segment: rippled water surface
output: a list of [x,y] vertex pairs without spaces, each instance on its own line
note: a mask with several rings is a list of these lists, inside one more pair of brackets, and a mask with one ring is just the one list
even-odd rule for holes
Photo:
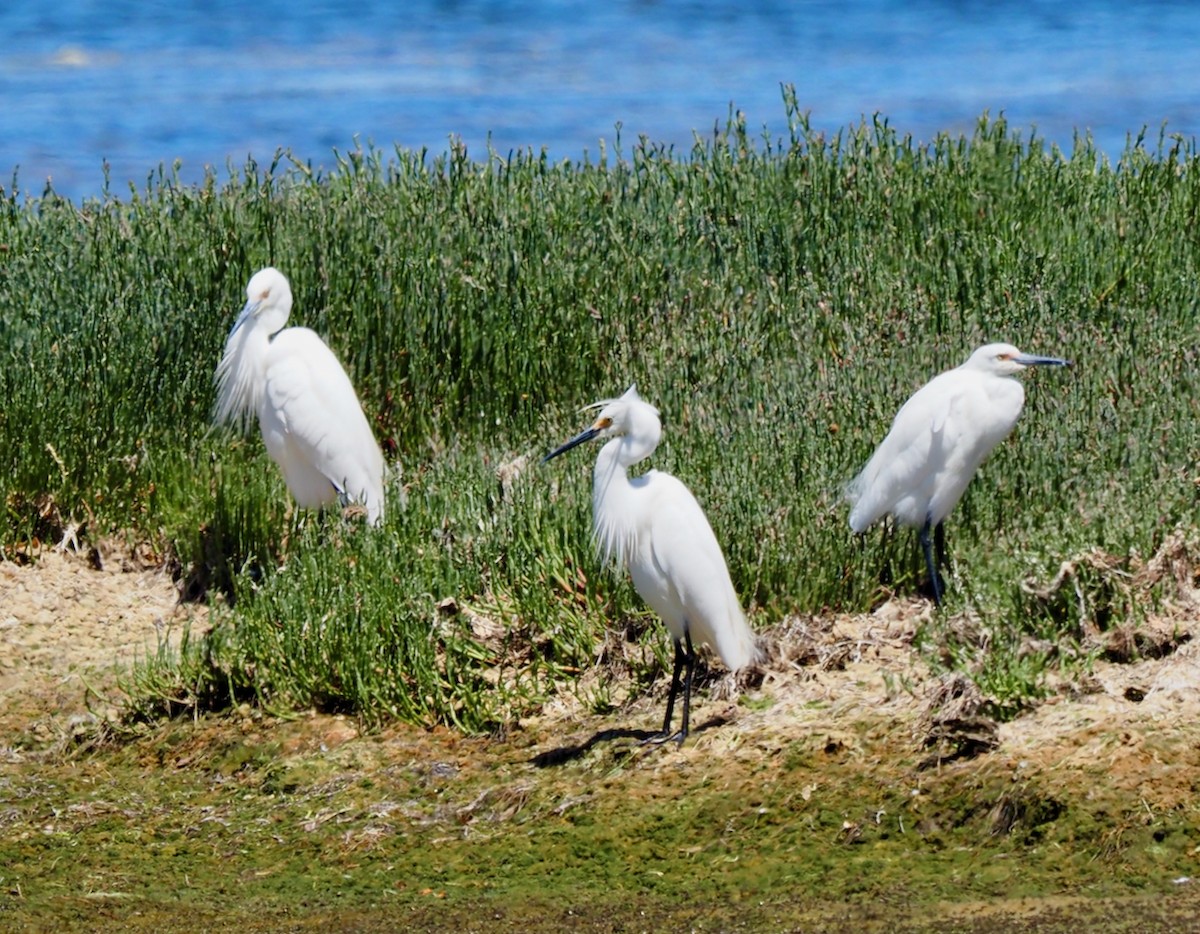
[[644,2],[570,3],[558,0],[373,3],[197,2],[159,3],[10,0],[0,10],[0,185],[8,190],[16,166],[20,189],[38,195],[48,176],[58,192],[80,199],[100,192],[107,160],[116,191],[179,158],[184,180],[201,179],[205,165],[241,164],[248,155],[267,161],[280,146],[319,166],[355,141],[443,152],[454,135],[480,156],[490,140],[495,149],[545,148],[554,159],[596,155],[602,138],[612,147],[618,123],[625,146],[640,134],[685,148],[738,107],[753,126],[781,136],[786,128],[780,85],[793,84],[815,127],[833,130],[880,111],[900,130],[925,140],[940,130],[968,131],[983,111],[1004,112],[1012,125],[1070,148],[1075,130],[1087,131],[1115,159],[1131,132],[1196,134],[1200,89],[1193,58],[1200,43],[1200,4],[1147,2],[1005,3],[977,2]]

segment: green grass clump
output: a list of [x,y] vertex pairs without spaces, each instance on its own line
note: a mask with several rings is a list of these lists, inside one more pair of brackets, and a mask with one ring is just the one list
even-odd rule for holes
[[[976,609],[988,630],[1074,639],[1096,605],[1031,600],[1020,582],[1049,580],[1064,559],[1089,551],[1150,556],[1172,530],[1193,525],[1198,434],[1195,318],[1200,162],[1192,142],[1133,140],[1114,166],[1081,137],[1069,155],[985,116],[972,135],[917,143],[878,118],[825,138],[813,131],[788,91],[786,136],[754,138],[740,117],[684,154],[645,141],[582,161],[550,162],[544,156],[349,150],[327,174],[286,156],[187,187],[163,169],[142,188],[76,205],[53,196],[0,199],[0,472],[6,482],[0,539],[9,551],[70,521],[147,536],[177,553],[193,596],[222,591],[232,600],[193,670],[280,705],[316,705],[487,729],[591,661],[602,627],[642,609],[622,577],[602,574],[588,539],[590,453],[542,467],[536,458],[582,425],[577,406],[622,392],[632,382],[663,411],[666,435],[653,464],[681,476],[705,506],[744,599],[764,622],[789,611],[866,610],[891,589],[911,593],[922,568],[911,536],[873,530],[860,542],[848,530],[841,492],[913,389],[990,339],[1074,359],[1073,370],[1029,375],[1026,411],[1015,433],[977,477],[947,526],[957,570],[948,610]],[[271,263],[290,276],[296,300],[292,321],[322,333],[348,368],[395,473],[391,501],[409,495],[377,531],[289,515],[285,490],[258,437],[240,440],[210,427],[213,371],[250,274]],[[1039,680],[994,653],[970,663],[1020,695]],[[448,599],[502,624],[504,639],[438,607]]]

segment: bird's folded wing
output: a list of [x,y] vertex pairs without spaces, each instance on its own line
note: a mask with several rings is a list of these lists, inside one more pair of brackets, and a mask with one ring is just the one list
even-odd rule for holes
[[271,366],[267,375],[266,402],[280,420],[291,441],[301,449],[312,465],[327,477],[334,486],[354,499],[378,496],[382,466],[382,456],[348,377],[333,353],[312,331],[295,328],[282,333],[277,340],[288,338],[297,344],[304,342],[303,352],[290,353]]
[[684,484],[670,475],[658,474],[659,487],[654,508],[650,510],[651,549],[654,561],[669,590],[678,600],[683,621],[691,628],[695,641],[710,644],[731,669],[739,668],[753,660],[756,649],[738,597],[732,585],[723,552],[700,505]]
[[898,412],[888,433],[857,478],[850,484],[849,493],[854,503],[850,518],[852,529],[861,532],[894,509],[898,503],[921,489],[936,470],[937,451],[943,449],[947,430],[953,431],[954,396],[932,391],[936,386],[934,380],[912,396]]

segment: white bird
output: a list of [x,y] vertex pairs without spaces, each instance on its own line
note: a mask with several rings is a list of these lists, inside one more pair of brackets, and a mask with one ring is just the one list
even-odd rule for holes
[[[638,595],[663,619],[674,641],[674,665],[663,730],[650,741],[663,742],[673,738],[681,745],[688,734],[691,686],[696,657],[693,644],[709,644],[731,671],[739,669],[757,660],[756,642],[731,581],[723,553],[699,503],[683,483],[671,475],[652,469],[630,480],[627,470],[651,455],[660,441],[661,426],[657,409],[640,398],[632,385],[622,397],[588,405],[601,410],[591,426],[544,457],[545,462],[593,438],[609,439],[598,454],[594,470],[593,513],[595,539],[606,560],[614,559],[628,568]],[[681,673],[684,666],[682,729],[671,737],[670,726]]]
[[[1024,389],[1020,381],[1011,377],[1030,366],[1069,366],[1070,362],[1057,358],[1026,355],[1008,343],[992,343],[976,349],[965,363],[932,379],[909,398],[896,415],[889,432],[858,476],[847,486],[847,497],[852,504],[849,520],[852,530],[860,534],[887,513],[902,524],[918,528],[936,603],[941,603],[943,588],[936,566],[945,562],[944,520],[957,504],[978,467],[1015,426],[1024,405]],[[936,530],[938,559],[935,565],[930,530]]]
[[384,459],[347,374],[332,351],[313,330],[301,327],[284,329],[293,303],[288,278],[270,266],[255,273],[246,287],[247,301],[230,332],[216,374],[217,398],[214,420],[247,430],[256,414],[266,448],[283,473],[288,487],[300,508],[320,508],[339,500],[357,502],[365,508],[369,522],[376,525],[384,515]]

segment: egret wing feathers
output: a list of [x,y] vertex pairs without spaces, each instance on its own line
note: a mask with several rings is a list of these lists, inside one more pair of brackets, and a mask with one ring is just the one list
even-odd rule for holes
[[902,524],[919,527],[929,520],[934,526],[945,518],[959,501],[975,471],[993,450],[1015,427],[1025,398],[1022,383],[1014,379],[988,380],[981,374],[959,368],[939,375],[915,393],[898,411],[889,433],[847,491],[853,505],[849,521],[853,530],[860,533],[886,514],[892,513]]
[[[291,328],[281,332],[274,340],[277,352],[267,370],[261,422],[265,441],[273,457],[280,463],[301,507],[312,508],[329,502],[339,493],[366,506],[369,520],[375,522],[382,515],[384,466],[382,455],[348,377],[335,356],[316,333],[306,328]],[[285,451],[296,456],[281,456]]]
[[644,600],[659,611],[675,639],[682,639],[686,627],[695,644],[704,643],[714,649],[728,669],[735,671],[752,663],[757,657],[756,643],[731,580],[723,553],[701,506],[687,487],[675,477],[655,470],[639,479],[646,481],[645,492],[655,504],[645,511],[651,521],[646,538],[659,583],[645,592],[635,579],[635,586]]
[[[898,412],[887,435],[858,476],[850,483],[847,493],[853,505],[849,523],[855,532],[861,533],[885,515],[898,510],[899,504],[911,498],[917,498],[930,483],[934,475],[932,454],[950,413],[950,400],[936,393],[935,380],[914,394]],[[902,521],[919,525],[925,516],[910,521],[898,514]]]

